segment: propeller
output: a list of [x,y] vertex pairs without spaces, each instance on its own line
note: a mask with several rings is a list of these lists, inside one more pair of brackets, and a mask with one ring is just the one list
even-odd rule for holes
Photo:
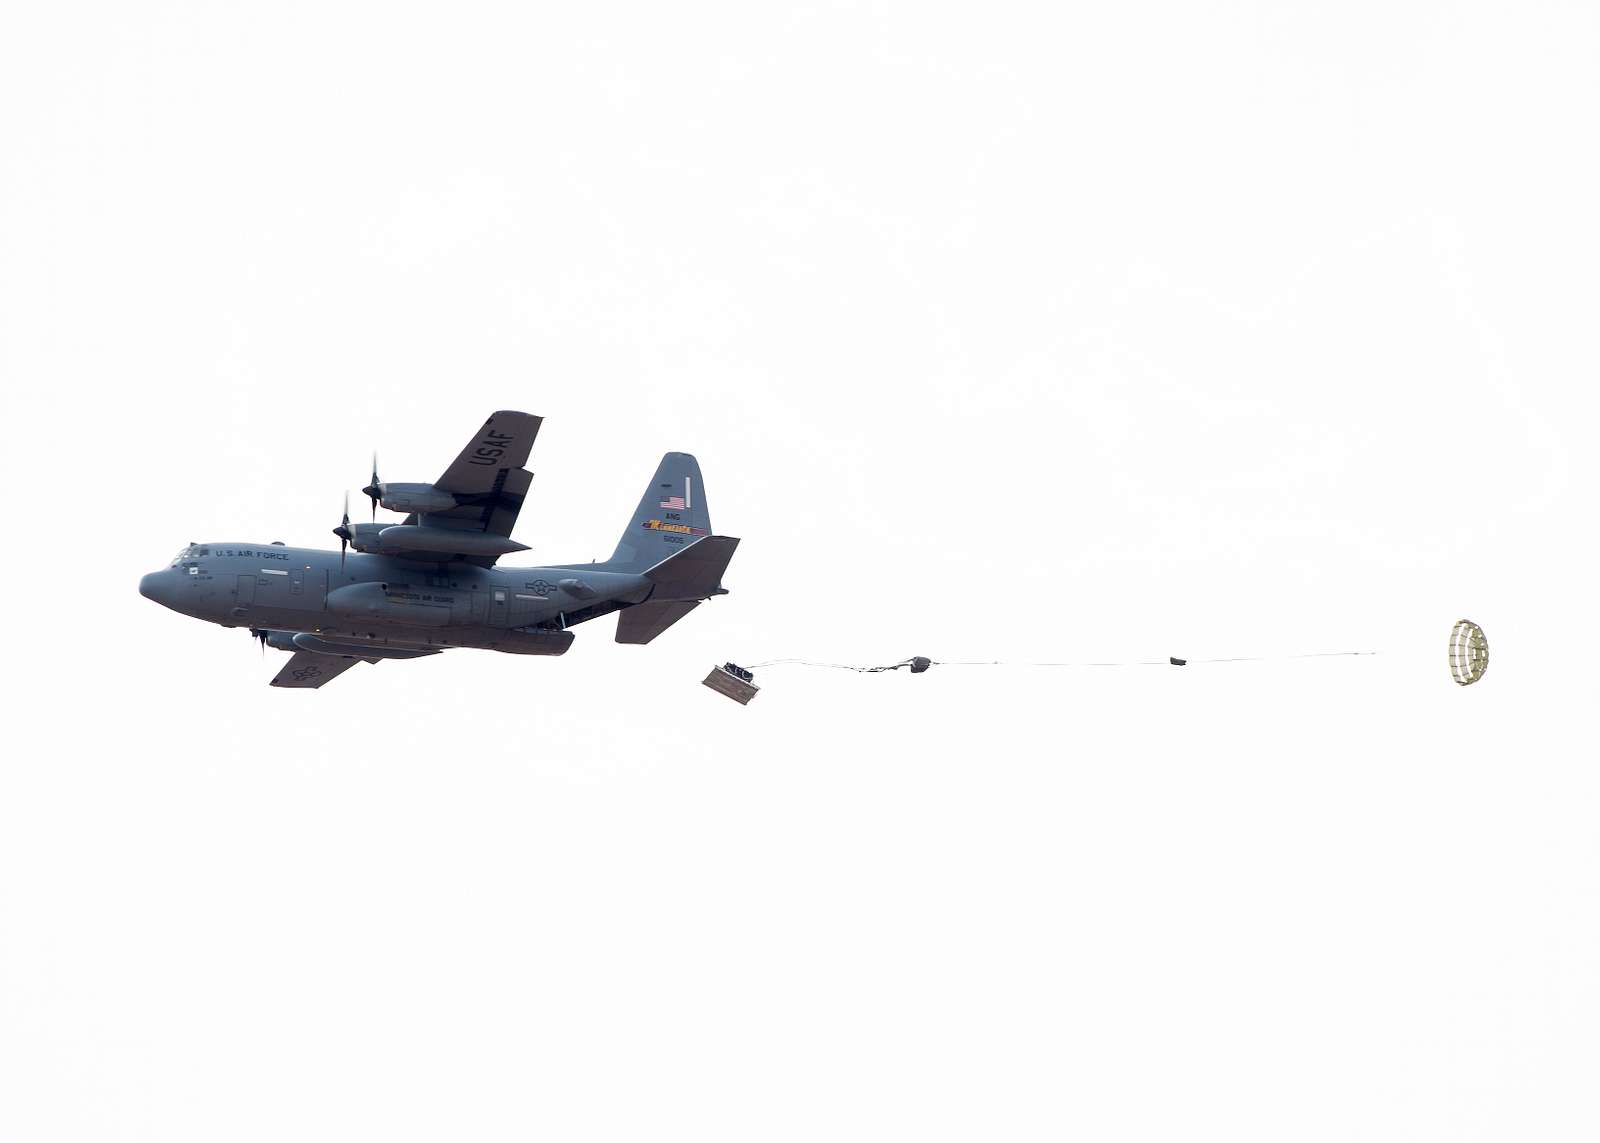
[[377,456],[374,450],[372,461],[372,473],[369,485],[363,488],[362,492],[369,497],[372,507],[372,518],[375,523],[376,510],[381,498],[381,486],[378,471]]
[[265,629],[251,627],[248,632],[259,641],[263,659],[267,643],[269,632]]
[[341,541],[341,573],[343,572],[345,563],[346,549],[353,536],[350,519],[348,513],[348,492],[345,492],[344,509],[341,525],[332,530],[333,534],[339,537]]

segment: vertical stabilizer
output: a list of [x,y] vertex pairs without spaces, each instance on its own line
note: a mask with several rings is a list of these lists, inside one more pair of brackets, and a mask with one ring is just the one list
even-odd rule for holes
[[641,572],[660,563],[712,531],[698,462],[692,454],[672,452],[664,456],[633,517],[608,564],[614,570]]

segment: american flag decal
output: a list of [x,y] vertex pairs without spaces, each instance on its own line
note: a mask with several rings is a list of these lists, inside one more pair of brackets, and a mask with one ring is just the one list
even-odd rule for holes
[[[684,511],[692,508],[692,477],[686,475],[683,479],[684,491],[682,495],[669,495],[660,501],[659,507],[663,509]],[[661,487],[670,489],[671,485],[663,484]]]

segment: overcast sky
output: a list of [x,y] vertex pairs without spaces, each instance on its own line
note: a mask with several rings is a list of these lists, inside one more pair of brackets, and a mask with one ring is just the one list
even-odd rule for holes
[[[0,354],[9,528],[6,756],[0,764],[0,1138],[6,1141],[637,1140],[1591,1140],[1600,1134],[1600,817],[1588,624],[1595,591],[1598,15],[1592,4],[520,5],[319,5],[14,4],[0,20]],[[389,480],[433,480],[490,411],[543,414],[517,564],[605,558],[663,451],[698,455],[716,530],[744,538],[719,597],[648,647],[618,646],[601,619],[559,660],[461,652],[358,668],[320,692],[269,689],[283,656],[140,598],[136,582],[191,540],[323,545],[376,447]],[[748,709],[698,685],[712,663],[798,656],[845,662],[1275,656],[1337,649],[1378,656],[1099,670],[940,667],[918,677],[770,667]],[[1494,660],[1479,686],[1449,681],[1445,638],[1463,615],[1487,628]]]

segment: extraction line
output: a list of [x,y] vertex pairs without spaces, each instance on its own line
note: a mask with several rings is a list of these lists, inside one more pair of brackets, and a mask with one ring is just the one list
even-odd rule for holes
[[917,674],[931,666],[1001,666],[1055,668],[1114,668],[1140,666],[1178,666],[1256,661],[1272,661],[1329,657],[1376,656],[1378,651],[1352,651],[1320,652],[1259,656],[1241,656],[1198,659],[1181,659],[1177,658],[1115,661],[1080,661],[969,660],[965,661],[911,658],[892,664],[877,666],[864,666],[818,661],[800,658],[786,658],[770,660],[753,664],[750,669],[784,665],[795,665],[844,670],[860,673],[881,673],[909,667]]
[[[1079,669],[1203,665],[1249,662],[1270,662],[1339,657],[1371,657],[1384,653],[1376,650],[1343,650],[1265,655],[1228,656],[1196,659],[1179,658],[1100,661],[989,660],[936,660],[926,656],[914,656],[892,664],[869,666],[814,660],[797,657],[773,659],[754,664],[754,668],[793,665],[875,674],[909,668],[910,674],[921,674],[936,666],[1051,668]],[[1449,644],[1449,662],[1453,681],[1464,687],[1481,680],[1488,665],[1488,641],[1481,627],[1469,620],[1457,620]],[[752,668],[741,667],[731,662],[713,668],[703,682],[706,686],[742,704],[747,704],[759,691]]]

